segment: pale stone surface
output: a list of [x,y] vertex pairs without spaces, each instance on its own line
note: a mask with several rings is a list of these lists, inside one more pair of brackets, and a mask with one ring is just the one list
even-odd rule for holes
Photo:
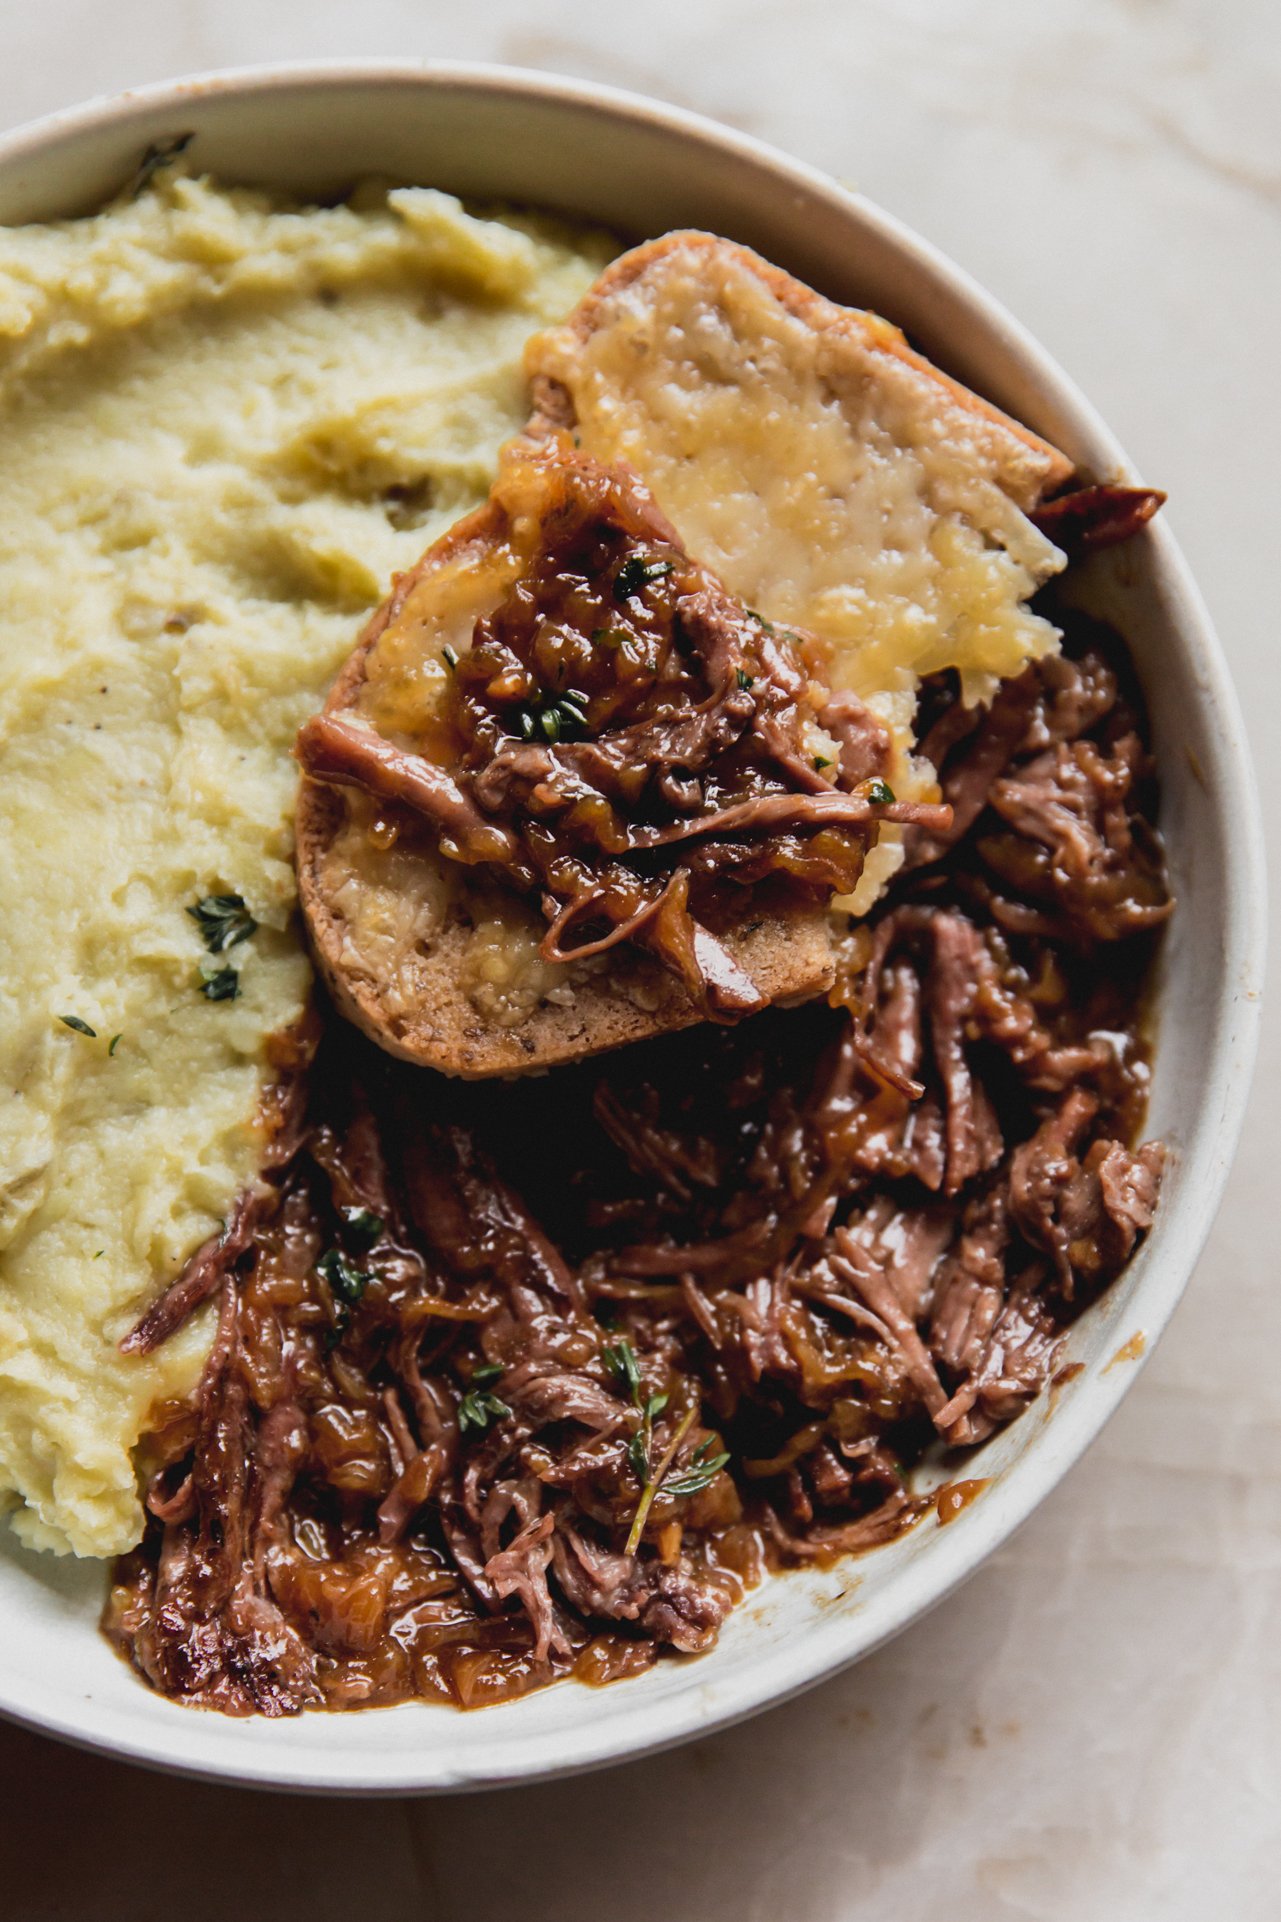
[[[569,1784],[437,1804],[320,1805],[162,1781],[0,1730],[7,1812],[0,1847],[6,1913],[87,1921],[270,1914],[279,1920],[570,1922],[603,1912],[614,1922],[892,1922],[928,1914],[1053,1922],[1271,1922],[1281,1908],[1281,1398],[1271,1144],[1281,1138],[1281,1033],[1268,1028],[1246,1140],[1212,1244],[1170,1333],[1110,1430],[1011,1546],[934,1616],[844,1678],[755,1722],[667,1757]],[[197,68],[277,58],[367,53],[499,59],[629,85],[711,112],[852,180],[961,261],[1033,328],[1099,405],[1145,474],[1171,490],[1171,516],[1215,615],[1246,706],[1270,824],[1281,811],[1281,681],[1273,568],[1281,517],[1274,446],[1281,415],[1281,14],[1272,0],[817,0],[659,0],[625,12],[585,0],[492,0],[481,10],[439,0],[64,1],[2,11],[0,125],[94,93]]]

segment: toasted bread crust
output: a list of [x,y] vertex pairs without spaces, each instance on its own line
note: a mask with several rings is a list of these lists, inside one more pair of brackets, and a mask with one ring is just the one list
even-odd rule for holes
[[[563,325],[582,342],[599,326],[608,324],[610,302],[672,254],[695,253],[735,263],[760,279],[787,312],[815,331],[843,334],[864,346],[888,355],[947,396],[948,403],[993,430],[994,436],[1019,445],[1024,457],[1017,462],[1019,485],[1010,491],[1021,507],[1029,508],[1067,483],[1075,472],[1074,464],[1057,448],[941,370],[911,347],[901,330],[871,311],[841,307],[746,247],[702,230],[676,230],[632,249],[608,265]],[[573,425],[573,410],[563,387],[540,365],[540,336],[535,336],[526,352],[526,369],[531,381],[533,408],[530,431],[536,434]]]

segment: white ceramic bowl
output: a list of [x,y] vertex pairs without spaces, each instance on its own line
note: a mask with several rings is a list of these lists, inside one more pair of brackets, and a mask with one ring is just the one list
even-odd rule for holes
[[[1096,1435],[1135,1377],[1134,1350],[1149,1351],[1180,1297],[1213,1219],[1240,1126],[1255,1045],[1265,925],[1261,835],[1242,722],[1209,621],[1174,543],[1160,520],[1140,541],[1093,565],[1086,594],[1128,637],[1149,695],[1164,786],[1162,817],[1180,903],[1161,960],[1159,1045],[1148,1127],[1175,1149],[1155,1228],[1122,1281],[1072,1330],[1069,1349],[1084,1371],[988,1444],[970,1472],[994,1478],[985,1494],[944,1531],[930,1518],[896,1544],[825,1573],[798,1573],[768,1582],[730,1621],[715,1652],[597,1693],[572,1684],[470,1716],[425,1704],[275,1723],[241,1722],[179,1708],[149,1692],[96,1634],[104,1569],[24,1554],[6,1535],[0,1545],[0,1710],[76,1742],[175,1770],[298,1789],[355,1793],[436,1791],[523,1781],[638,1755],[742,1717],[853,1662],[933,1606],[1013,1532]],[[1096,475],[1131,473],[1109,431],[1055,364],[964,274],[868,202],[749,138],[644,99],[524,72],[443,64],[342,63],[234,72],[152,87],[46,119],[0,140],[0,222],[22,222],[91,210],[126,179],[149,143],[194,131],[193,161],[227,179],[323,196],[370,172],[582,215],[635,239],[689,224],[746,241],[834,298],[882,310],[948,369],[1047,435]]]

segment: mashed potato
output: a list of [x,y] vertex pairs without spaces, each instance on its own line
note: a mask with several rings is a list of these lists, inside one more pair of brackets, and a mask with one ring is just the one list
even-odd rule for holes
[[[92,219],[0,234],[0,1078],[0,1488],[27,1543],[101,1556],[129,1547],[142,1527],[131,1449],[156,1406],[192,1388],[211,1337],[208,1309],[150,1358],[122,1358],[117,1341],[255,1176],[265,1038],[298,1017],[311,979],[293,922],[291,739],[351,647],[362,613],[442,529],[485,496],[497,449],[526,412],[520,353],[528,334],[567,312],[606,259],[604,246],[524,219],[477,219],[436,191],[366,192],[350,205],[292,213],[249,194],[177,177]],[[188,908],[206,894],[243,894],[259,931],[211,962]],[[238,997],[211,1001],[202,991],[201,965],[236,968]]]

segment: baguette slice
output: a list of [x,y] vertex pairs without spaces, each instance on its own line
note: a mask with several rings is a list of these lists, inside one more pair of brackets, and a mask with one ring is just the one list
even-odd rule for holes
[[[625,945],[589,961],[554,965],[537,955],[545,925],[532,902],[440,853],[433,829],[394,803],[382,807],[369,793],[303,776],[295,825],[299,892],[319,969],[338,1007],[388,1052],[465,1079],[508,1076],[546,1068],[692,1024],[703,1017],[680,982],[654,957]],[[489,502],[431,547],[372,618],[330,693],[323,712],[391,744],[431,748],[451,656],[463,656],[478,620],[496,607],[521,572],[522,534],[509,516],[500,482]],[[834,961],[825,906],[770,895],[766,883],[715,935],[764,1003],[807,999],[831,987]],[[299,737],[304,764],[319,770],[324,748],[314,722]],[[671,539],[671,529],[651,506],[653,533]]]
[[[1056,630],[1025,604],[1065,558],[1027,516],[1074,473],[1067,456],[928,363],[880,316],[836,305],[743,247],[704,232],[674,232],[630,251],[609,266],[564,324],[532,338],[525,356],[534,406],[531,434],[569,429],[582,450],[604,462],[626,461],[650,487],[685,545],[747,605],[818,638],[828,652],[821,671],[832,688],[857,694],[889,728],[895,750],[888,778],[903,799],[933,795],[931,768],[913,759],[916,695],[923,676],[956,668],[967,700],[989,700],[1002,680],[1059,646]],[[899,832],[886,826],[848,908],[866,912],[901,858]]]

